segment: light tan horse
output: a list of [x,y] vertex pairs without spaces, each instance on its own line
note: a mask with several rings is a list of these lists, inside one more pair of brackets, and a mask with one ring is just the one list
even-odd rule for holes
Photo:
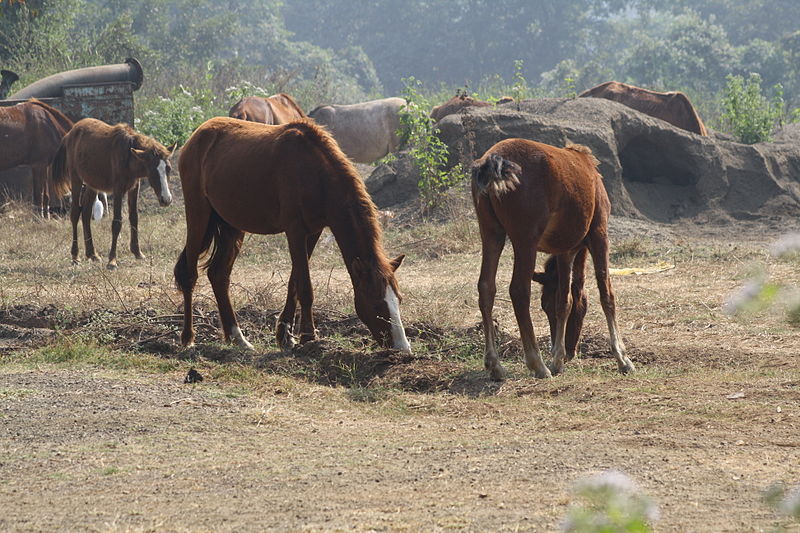
[[286,233],[292,264],[286,302],[276,325],[277,343],[285,350],[295,345],[293,333],[297,301],[300,305],[299,337],[300,343],[316,338],[312,310],[313,294],[309,270],[309,259],[323,229],[330,226],[352,280],[356,312],[380,345],[410,352],[399,311],[399,290],[394,274],[404,256],[389,261],[385,255],[376,210],[357,172],[328,133],[308,119],[297,120],[284,125],[271,126],[218,116],[208,121],[197,129],[181,151],[179,166],[185,203],[187,230],[186,245],[174,268],[176,283],[184,296],[183,346],[193,345],[195,336],[192,321],[192,295],[197,279],[198,259],[211,248],[211,254],[205,265],[217,301],[225,340],[252,349],[241,332],[229,296],[230,275],[245,233],[269,234]]
[[160,205],[167,206],[173,199],[167,182],[171,169],[169,158],[177,144],[166,148],[154,139],[136,132],[126,124],[109,125],[99,120],[87,118],[76,123],[71,131],[65,136],[53,163],[52,178],[56,190],[62,194],[71,188],[73,199],[70,216],[73,230],[72,260],[77,263],[79,251],[77,232],[78,219],[82,221],[87,258],[99,260],[94,248],[91,231],[91,210],[83,206],[92,206],[97,198],[97,191],[113,194],[112,244],[109,254],[108,269],[117,268],[117,241],[122,225],[122,198],[127,194],[130,228],[130,249],[137,259],[145,258],[140,249],[138,235],[138,197],[140,180],[146,178],[158,198]]
[[[482,260],[478,291],[486,342],[485,365],[493,379],[500,380],[506,375],[497,355],[492,312],[496,290],[495,280],[500,256],[508,235],[514,250],[514,267],[509,290],[522,341],[527,366],[540,379],[562,372],[567,353],[565,338],[573,303],[573,294],[580,298],[580,291],[571,291],[573,266],[583,269],[585,258],[583,250],[588,248],[593,260],[600,298],[610,334],[612,352],[622,373],[633,372],[634,366],[626,356],[616,321],[615,300],[609,277],[608,262],[608,222],[610,203],[597,168],[597,161],[587,147],[576,145],[560,148],[523,139],[507,139],[496,144],[474,163],[472,177],[472,194],[479,224],[482,244]],[[550,369],[543,362],[534,333],[530,313],[531,278],[534,273],[537,250],[554,254],[557,267],[557,288],[553,297],[556,323],[553,338],[553,360]]]

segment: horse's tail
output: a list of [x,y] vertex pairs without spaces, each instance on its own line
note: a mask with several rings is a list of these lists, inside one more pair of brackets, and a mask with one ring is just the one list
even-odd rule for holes
[[[208,253],[208,257],[200,266],[201,268],[216,271],[230,264],[236,256],[241,246],[242,234],[222,219],[216,212],[212,210],[201,243],[198,255],[202,256]],[[189,272],[187,261],[186,248],[184,247],[174,268],[174,275],[177,289],[181,292],[191,289],[194,285],[197,275]]]
[[50,181],[53,187],[54,192],[59,198],[64,196],[70,192],[70,177],[68,172],[66,172],[66,147],[63,140],[50,166]]
[[472,179],[480,193],[489,194],[498,197],[515,190],[520,183],[519,176],[522,172],[522,168],[518,164],[503,157],[495,153],[489,153],[481,163],[480,159],[472,168]]

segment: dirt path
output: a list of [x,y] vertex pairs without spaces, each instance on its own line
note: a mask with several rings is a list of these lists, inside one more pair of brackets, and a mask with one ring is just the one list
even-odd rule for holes
[[[596,362],[588,359],[571,380],[507,382],[488,397],[402,394],[383,404],[363,404],[349,400],[342,389],[298,384],[284,378],[267,377],[264,393],[240,396],[233,389],[206,382],[196,387],[180,384],[182,376],[55,369],[4,371],[0,376],[0,530],[183,531],[301,531],[332,530],[381,531],[553,531],[567,511],[572,483],[587,475],[613,467],[629,474],[660,504],[662,519],[657,531],[759,531],[775,523],[774,515],[760,500],[763,489],[774,481],[798,479],[800,460],[800,414],[797,403],[800,381],[787,381],[776,391],[769,381],[743,383],[728,373],[702,391],[689,376],[660,381],[645,377],[620,379],[610,373],[591,371]],[[743,399],[730,400],[719,392],[746,387]]]

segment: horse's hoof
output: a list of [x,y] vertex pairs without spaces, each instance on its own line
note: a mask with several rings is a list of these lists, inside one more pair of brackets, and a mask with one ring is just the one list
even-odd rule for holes
[[627,363],[620,366],[619,367],[619,372],[624,375],[633,373],[635,372],[635,368],[632,362],[631,361],[627,361]]
[[96,262],[100,261],[100,257],[98,255],[94,254],[95,255],[91,255],[87,256],[88,259],[94,262]]
[[80,260],[78,258],[74,257],[72,259],[72,264],[74,265],[78,265],[80,264]]
[[142,260],[146,259],[146,256],[144,254],[140,253],[134,255],[137,260]]
[[507,377],[507,373],[505,369],[500,365],[496,365],[488,369],[490,374],[491,381],[504,381]]
[[301,345],[307,342],[312,341],[316,339],[316,335],[314,334],[302,334],[301,333],[299,341]]
[[117,265],[114,261],[114,263],[112,263],[111,262],[107,264],[107,269],[110,270],[115,270],[117,269]]
[[550,375],[549,375],[545,377],[550,377],[561,374],[563,371],[563,364],[557,366],[552,364],[549,368]]
[[534,377],[537,379],[548,379],[552,378],[552,375],[550,370],[546,367],[545,366],[543,370],[533,370]]

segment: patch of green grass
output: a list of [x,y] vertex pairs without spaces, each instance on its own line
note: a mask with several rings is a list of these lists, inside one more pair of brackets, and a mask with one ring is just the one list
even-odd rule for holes
[[110,467],[106,467],[101,470],[101,474],[104,476],[108,476],[117,474],[121,472],[121,471],[118,467],[112,466],[108,466]]
[[63,338],[55,343],[32,351],[20,352],[0,356],[0,364],[15,363],[27,366],[35,366],[43,364],[50,364],[60,366],[95,366],[117,370],[126,370],[135,369],[157,373],[164,373],[178,370],[181,365],[178,361],[160,358],[152,355],[140,353],[123,352],[99,345],[90,340],[77,337],[73,338]]

